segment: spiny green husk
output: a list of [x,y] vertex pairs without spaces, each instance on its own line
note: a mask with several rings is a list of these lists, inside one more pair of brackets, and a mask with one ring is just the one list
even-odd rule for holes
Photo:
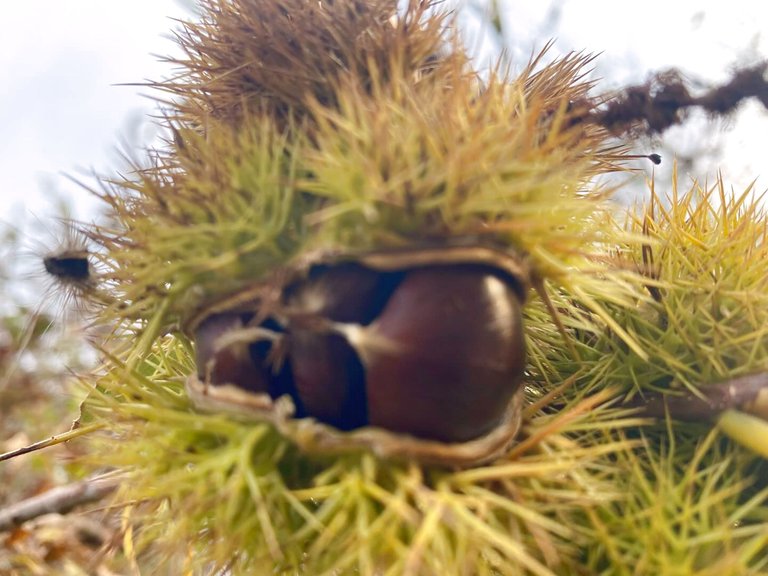
[[85,420],[110,421],[110,433],[90,439],[94,464],[119,468],[127,476],[116,501],[135,504],[126,509],[131,533],[131,554],[165,571],[229,565],[236,575],[267,569],[276,573],[447,574],[568,574],[601,573],[712,574],[715,566],[725,574],[761,574],[768,549],[768,488],[764,482],[765,465],[745,450],[701,426],[689,428],[679,440],[636,436],[644,422],[604,404],[611,394],[571,403],[561,410],[553,399],[531,406],[526,417],[524,440],[507,456],[488,466],[459,471],[380,461],[365,453],[335,458],[319,458],[301,453],[267,425],[236,421],[227,416],[195,413],[184,396],[182,381],[192,368],[187,344],[169,336],[160,342],[146,360],[132,371],[118,362],[98,382],[84,413]]
[[269,116],[284,121],[291,117],[311,115],[310,104],[314,101],[333,108],[340,94],[339,83],[342,77],[355,78],[365,87],[376,80],[406,78],[417,84],[426,74],[430,82],[439,81],[454,73],[465,73],[467,58],[462,51],[451,51],[445,37],[447,13],[435,12],[432,2],[410,1],[404,11],[398,12],[396,4],[388,0],[325,2],[255,0],[246,2],[227,0],[202,0],[201,17],[198,22],[184,22],[175,36],[186,57],[169,61],[182,69],[176,77],[156,86],[175,97],[173,107],[181,119],[197,127],[204,126],[212,118],[236,126],[249,114],[266,111]]
[[765,264],[768,253],[768,225],[761,201],[750,188],[740,193],[726,194],[723,181],[707,188],[695,183],[685,192],[679,192],[675,183],[671,195],[665,198],[652,190],[648,204],[628,213],[625,228],[640,239],[617,250],[614,258],[618,269],[632,268],[641,271],[643,290],[631,304],[601,301],[600,308],[610,311],[612,317],[648,355],[642,358],[579,303],[579,295],[552,295],[559,306],[568,311],[563,320],[570,327],[579,358],[569,357],[552,344],[555,335],[543,333],[541,347],[550,358],[539,358],[561,377],[568,377],[577,371],[583,374],[582,382],[622,388],[630,397],[655,392],[678,394],[695,394],[699,388],[738,376],[768,371],[768,269]]
[[183,542],[194,559],[193,566],[231,564],[237,574],[270,568],[279,573],[299,569],[308,574],[343,572],[409,574],[553,574],[574,564],[590,537],[579,524],[588,512],[621,496],[611,488],[621,471],[612,464],[613,455],[629,449],[633,442],[603,434],[607,421],[613,429],[638,425],[638,421],[606,408],[595,408],[605,397],[588,400],[559,415],[533,414],[525,421],[529,439],[495,465],[460,471],[380,461],[365,453],[337,458],[318,458],[301,453],[267,425],[239,422],[223,416],[194,413],[183,396],[182,378],[192,369],[187,345],[170,336],[159,343],[144,363],[132,370],[118,363],[98,381],[83,418],[111,421],[109,434],[93,440],[94,462],[123,470],[127,475],[119,501],[144,503],[135,510],[141,531],[133,538],[136,555],[151,544],[179,552],[173,543]]
[[[664,204],[656,198],[621,225],[590,177],[613,169],[622,152],[571,103],[587,102],[586,57],[575,54],[545,66],[537,58],[516,78],[497,71],[480,80],[458,43],[444,40],[445,17],[414,1],[398,19],[390,2],[215,1],[205,2],[202,24],[187,24],[179,37],[188,56],[181,76],[158,86],[176,97],[167,120],[174,137],[149,166],[104,192],[116,222],[91,234],[104,247],[104,282],[115,298],[102,317],[115,326],[107,365],[84,407],[83,417],[105,424],[110,433],[92,437],[93,465],[116,467],[127,477],[116,502],[128,503],[126,550],[133,558],[155,553],[153,561],[177,572],[228,567],[235,573],[376,574],[563,574],[612,573],[704,574],[715,565],[725,573],[760,573],[768,552],[764,470],[755,455],[699,425],[650,426],[619,407],[619,398],[652,392],[688,394],[711,382],[765,368],[765,219],[748,193],[731,201],[718,188],[693,190]],[[195,370],[191,343],[178,327],[207,304],[269,279],[280,287],[282,273],[315,254],[456,243],[484,244],[524,258],[540,291],[526,309],[529,360],[523,436],[508,455],[489,465],[461,471],[379,460],[366,453],[322,458],[301,452],[267,425],[192,410],[182,381]],[[657,546],[669,533],[680,536]]]
[[721,438],[717,432],[693,428],[685,438],[643,439],[644,446],[641,450],[621,452],[617,465],[626,470],[615,487],[626,496],[596,511],[589,511],[590,525],[598,536],[587,552],[585,563],[591,574],[662,574],[731,575],[764,574],[768,568],[768,489],[765,482],[765,461],[757,461],[747,452]]
[[[632,268],[642,271],[644,290],[631,305],[601,300],[600,304],[648,355],[642,359],[578,300],[580,296],[557,290],[550,293],[572,340],[571,348],[556,346],[560,331],[542,321],[544,313],[540,306],[529,306],[529,339],[533,375],[550,386],[562,380],[573,381],[564,395],[572,401],[605,386],[617,387],[632,406],[643,406],[643,398],[656,394],[690,396],[738,376],[765,372],[768,365],[766,236],[767,226],[762,200],[750,187],[739,193],[727,193],[721,180],[708,187],[694,182],[688,190],[678,191],[676,180],[668,197],[652,189],[648,203],[630,211],[623,227],[641,238],[616,250],[613,256],[619,269]],[[766,421],[731,410],[722,429],[755,452],[729,442],[704,422],[692,423],[687,413],[670,413],[668,421],[643,428],[643,449],[621,453],[616,464],[625,471],[614,488],[626,497],[590,516],[589,524],[599,536],[586,555],[590,573],[621,574],[763,574],[768,560],[768,497],[765,464],[754,452],[765,455]],[[742,426],[748,417],[752,427]]]
[[[596,246],[609,241],[610,229],[603,208],[604,194],[585,184],[596,173],[614,170],[622,148],[609,145],[606,131],[582,120],[585,110],[569,110],[571,102],[583,102],[591,84],[583,79],[590,57],[574,54],[544,66],[539,56],[516,78],[496,70],[483,80],[467,66],[467,57],[457,43],[444,40],[444,16],[416,1],[399,18],[375,2],[363,8],[352,2],[327,3],[212,2],[201,25],[190,25],[181,41],[189,55],[182,78],[158,85],[182,97],[168,114],[173,141],[130,180],[116,182],[104,194],[120,226],[94,232],[95,240],[108,248],[113,267],[104,272],[122,303],[115,316],[133,321],[152,317],[163,303],[165,317],[161,325],[170,326],[190,315],[196,308],[291,267],[310,252],[345,252],[458,242],[497,246],[529,259],[535,276],[561,279],[584,265]],[[317,27],[318,20],[306,20],[318,10],[327,29],[300,36],[296,26]],[[297,38],[301,38],[302,63],[294,62]],[[307,79],[307,86],[295,85],[296,76]],[[249,105],[233,105],[234,98]]]

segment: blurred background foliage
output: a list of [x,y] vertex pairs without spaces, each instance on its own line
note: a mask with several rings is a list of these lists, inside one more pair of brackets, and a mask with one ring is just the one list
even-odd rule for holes
[[[86,390],[75,375],[92,369],[97,355],[87,343],[88,328],[83,315],[77,312],[75,303],[48,284],[38,246],[28,238],[51,236],[47,231],[38,229],[45,223],[28,218],[0,224],[0,419],[0,453],[10,452],[69,430],[78,413],[78,405]],[[121,548],[114,546],[119,520],[96,508],[88,512],[42,515],[10,531],[0,531],[0,574],[18,574],[109,575],[121,570],[121,561],[113,558],[108,551]],[[0,511],[11,505],[82,478],[83,473],[77,463],[80,453],[76,443],[65,443],[0,463]]]

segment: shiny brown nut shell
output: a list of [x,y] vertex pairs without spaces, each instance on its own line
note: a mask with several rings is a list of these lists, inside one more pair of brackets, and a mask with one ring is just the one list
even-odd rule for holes
[[[525,364],[525,350],[519,297],[508,281],[486,267],[469,265],[449,266],[442,265],[409,271],[377,319],[366,331],[373,337],[361,340],[359,347],[365,369],[369,421],[371,425],[419,437],[450,442],[466,441],[481,436],[498,424],[511,397],[519,387]],[[378,341],[389,341],[397,345],[376,347]],[[372,340],[370,347],[365,340]]]
[[343,336],[313,325],[312,319],[320,318],[342,323],[369,324],[383,307],[390,292],[397,281],[399,274],[384,274],[353,263],[342,263],[319,271],[306,280],[290,288],[286,297],[288,309],[300,311],[298,317],[294,317],[289,330],[288,360],[290,364],[297,398],[308,415],[344,430],[354,429],[368,424],[364,369],[356,352]]
[[244,390],[256,393],[269,393],[269,380],[267,371],[252,357],[249,343],[239,342],[222,347],[219,343],[221,337],[244,329],[245,325],[243,315],[235,313],[222,313],[209,316],[195,331],[194,338],[196,345],[196,361],[199,377],[213,385],[224,384],[232,384]]

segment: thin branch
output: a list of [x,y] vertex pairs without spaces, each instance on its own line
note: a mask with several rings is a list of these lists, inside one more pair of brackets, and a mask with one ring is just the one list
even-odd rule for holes
[[6,461],[19,456],[62,443],[105,427],[105,424],[91,424],[93,425],[75,428],[66,432],[53,436],[49,438],[15,450],[0,454],[0,462]]
[[[682,123],[686,110],[697,106],[714,116],[722,116],[733,112],[744,99],[756,98],[764,107],[768,109],[768,60],[755,65],[734,71],[730,80],[698,96],[692,95],[686,86],[681,73],[675,70],[659,73],[644,84],[626,87],[613,98],[605,98],[604,105],[594,111],[587,112],[582,119],[599,124],[618,136],[629,134],[653,135],[662,133],[670,127]],[[573,105],[576,109],[580,103],[574,101]],[[591,106],[587,105],[585,110],[591,110]]]
[[654,394],[634,399],[628,406],[640,408],[640,415],[649,417],[662,418],[669,414],[672,418],[687,421],[708,421],[715,420],[724,410],[743,408],[756,401],[761,392],[768,389],[768,372],[739,377],[700,387],[697,395],[690,393],[678,396],[667,394]]
[[111,476],[83,480],[67,485],[54,488],[46,492],[18,502],[0,510],[0,531],[11,530],[27,521],[46,514],[53,513],[64,514],[78,506],[92,502],[101,500],[115,490],[119,483],[119,478]]

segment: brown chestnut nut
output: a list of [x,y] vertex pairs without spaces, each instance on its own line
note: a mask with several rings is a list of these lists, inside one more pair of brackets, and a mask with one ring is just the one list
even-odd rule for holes
[[317,270],[305,281],[289,289],[287,301],[289,309],[296,311],[288,329],[288,356],[298,399],[307,414],[343,430],[358,428],[368,423],[364,370],[355,351],[341,335],[330,332],[312,320],[319,319],[348,323],[368,324],[376,317],[401,275],[380,273],[353,263],[345,263],[334,267]]
[[[379,455],[455,465],[478,464],[498,455],[511,443],[520,425],[525,352],[521,311],[528,285],[526,267],[511,255],[486,248],[466,246],[367,254],[346,258],[320,258],[281,275],[277,285],[264,282],[199,312],[191,326],[197,348],[198,376],[188,379],[188,390],[196,406],[268,421],[306,450],[333,452],[367,447]],[[262,294],[278,294],[277,300],[261,301]]]
[[369,424],[394,431],[447,442],[461,442],[482,436],[499,423],[512,396],[519,388],[525,363],[520,296],[510,280],[483,266],[460,265],[428,267],[409,271],[395,290],[378,318],[367,329],[348,331],[351,342],[361,357],[365,372]]
[[242,332],[245,328],[247,315],[235,313],[220,313],[207,317],[196,329],[194,338],[196,346],[196,361],[199,377],[209,385],[231,384],[248,391],[256,393],[266,393],[273,387],[267,367],[263,364],[263,358],[253,356],[251,342],[232,338],[232,335]]

